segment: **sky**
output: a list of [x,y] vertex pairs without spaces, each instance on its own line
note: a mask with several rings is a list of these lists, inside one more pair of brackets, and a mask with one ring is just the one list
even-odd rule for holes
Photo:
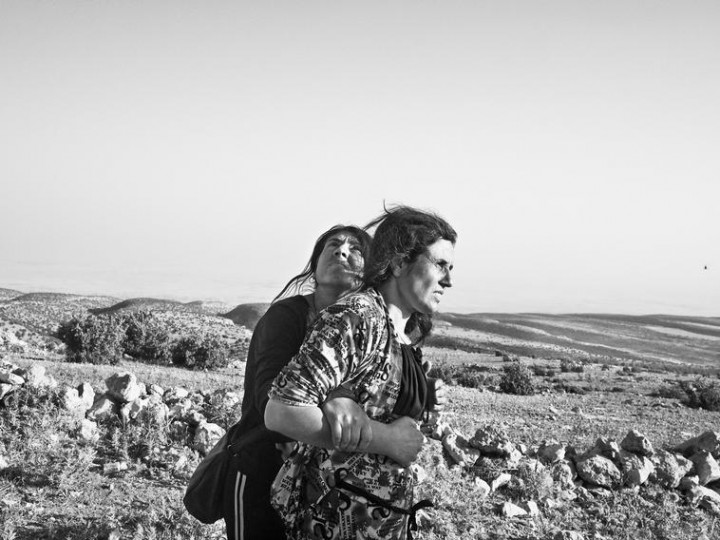
[[0,288],[134,297],[141,296],[237,303],[269,300],[306,264],[316,236],[335,223],[365,224],[390,204],[406,204],[438,212],[458,230],[453,288],[444,297],[441,311],[720,315],[720,3],[714,1],[560,0],[299,2],[70,0],[0,0]]

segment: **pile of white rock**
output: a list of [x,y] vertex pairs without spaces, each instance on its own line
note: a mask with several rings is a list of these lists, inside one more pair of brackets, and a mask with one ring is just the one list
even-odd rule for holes
[[99,438],[98,424],[113,417],[117,417],[124,423],[142,423],[168,429],[172,440],[184,442],[189,438],[189,446],[201,455],[207,454],[226,431],[220,425],[208,421],[203,412],[209,404],[217,410],[227,411],[232,416],[239,418],[241,401],[239,393],[221,390],[214,393],[192,392],[180,386],[164,389],[158,385],[139,382],[133,373],[126,371],[116,372],[105,380],[105,391],[99,394],[87,381],[76,387],[65,385],[60,386],[54,378],[46,374],[44,366],[36,364],[24,369],[5,361],[0,365],[0,399],[5,404],[9,403],[17,389],[24,386],[40,389],[52,390],[55,394],[60,407],[77,416],[79,420],[77,437],[88,442],[96,442]]
[[[669,450],[657,450],[645,436],[635,430],[630,430],[620,443],[603,437],[599,438],[591,448],[583,452],[570,445],[548,440],[535,447],[512,443],[501,430],[491,426],[479,428],[471,438],[464,437],[445,422],[440,421],[429,436],[440,441],[453,463],[469,471],[479,471],[484,460],[492,460],[496,463],[490,470],[503,471],[490,478],[475,477],[475,482],[482,497],[512,482],[513,472],[518,470],[545,471],[567,500],[579,498],[607,495],[609,491],[624,488],[636,489],[648,482],[670,490],[680,489],[691,503],[705,508],[715,514],[720,514],[720,432],[708,431]],[[529,501],[519,506],[507,502],[501,510],[507,516],[538,514],[539,510],[535,501]]]

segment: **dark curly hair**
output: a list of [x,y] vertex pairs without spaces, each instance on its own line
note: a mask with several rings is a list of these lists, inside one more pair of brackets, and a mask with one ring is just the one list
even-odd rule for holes
[[314,275],[317,268],[317,263],[327,241],[336,234],[345,233],[352,235],[358,240],[360,249],[364,260],[368,259],[371,241],[371,237],[367,231],[362,228],[352,225],[335,225],[320,235],[316,241],[310,259],[304,268],[300,273],[289,280],[280,292],[273,300],[273,302],[285,297],[306,292],[314,291],[315,287],[314,279]]
[[[383,213],[366,225],[365,229],[375,229],[374,236],[365,265],[363,277],[363,288],[378,287],[393,276],[393,264],[399,261],[412,263],[434,243],[438,240],[443,239],[455,244],[457,237],[457,233],[448,222],[437,214],[407,206],[400,205],[384,209]],[[412,336],[415,344],[420,344],[432,329],[432,316],[415,312],[411,317],[405,330],[408,335]]]

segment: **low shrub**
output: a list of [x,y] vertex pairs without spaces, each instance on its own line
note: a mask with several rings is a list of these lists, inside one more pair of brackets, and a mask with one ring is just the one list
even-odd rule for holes
[[699,378],[694,381],[680,381],[680,388],[685,392],[687,405],[694,408],[701,408],[710,411],[720,411],[720,383],[703,378]]
[[659,387],[649,395],[653,396],[651,397],[656,397],[668,399],[676,399],[681,400],[685,399],[687,394],[678,381],[673,384],[665,384]]
[[172,363],[176,365],[194,369],[215,369],[226,367],[229,361],[229,350],[226,344],[215,336],[203,335],[192,335],[183,337],[175,343],[172,349]]
[[99,364],[117,364],[124,353],[122,345],[124,336],[123,328],[117,318],[113,317],[87,315],[83,317],[75,317],[60,324],[56,335],[66,346],[66,357],[69,362]]
[[511,362],[503,368],[503,374],[500,380],[500,390],[506,393],[518,395],[531,395],[535,393],[535,387],[531,371],[527,366],[519,362]]
[[573,361],[565,359],[560,361],[560,371],[564,373],[572,372],[579,373],[584,372],[584,365],[578,362]]
[[140,310],[127,313],[123,315],[121,322],[125,332],[123,346],[125,353],[137,359],[153,363],[164,364],[170,363],[172,356],[172,351],[170,335],[161,322],[150,310]]
[[542,377],[554,377],[557,373],[552,367],[534,364],[530,368],[534,375]]
[[480,388],[493,382],[493,377],[488,372],[490,368],[483,366],[478,366],[470,364],[453,365],[442,362],[438,362],[428,371],[428,376],[441,379],[447,383],[472,388]]

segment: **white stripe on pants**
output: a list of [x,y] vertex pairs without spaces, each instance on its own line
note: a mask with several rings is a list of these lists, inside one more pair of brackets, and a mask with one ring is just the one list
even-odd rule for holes
[[244,520],[243,499],[245,484],[247,477],[238,471],[237,473],[234,494],[235,524],[235,540],[244,540]]

